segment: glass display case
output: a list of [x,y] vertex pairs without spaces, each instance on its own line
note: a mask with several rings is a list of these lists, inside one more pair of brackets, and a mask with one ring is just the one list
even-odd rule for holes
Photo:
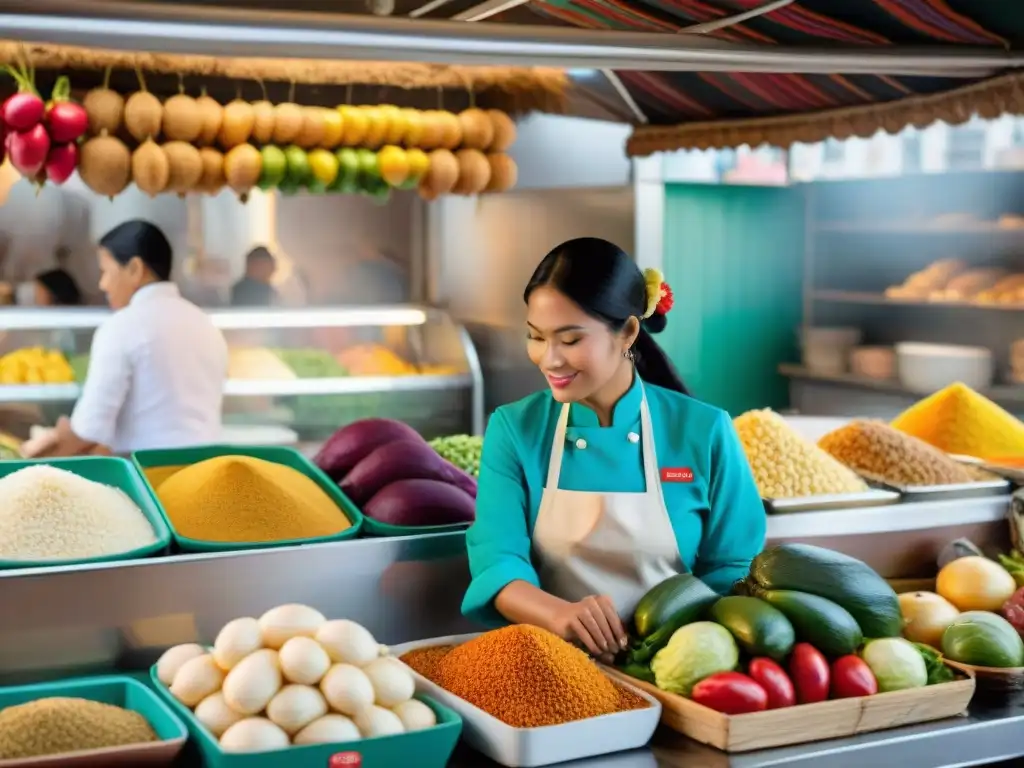
[[[231,352],[223,416],[226,435],[267,428],[294,435],[293,440],[304,444],[321,442],[340,426],[365,417],[387,417],[407,422],[428,438],[446,434],[483,432],[482,381],[477,357],[467,332],[439,310],[414,306],[260,310],[209,310],[209,314],[225,336]],[[87,372],[92,334],[109,312],[103,309],[10,308],[0,310],[0,431],[25,439],[32,425],[52,425],[59,416],[70,413]]]

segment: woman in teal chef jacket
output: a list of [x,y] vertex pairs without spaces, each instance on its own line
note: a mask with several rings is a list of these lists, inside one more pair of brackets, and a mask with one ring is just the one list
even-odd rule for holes
[[765,541],[766,515],[753,477],[727,412],[693,399],[651,334],[663,330],[673,297],[656,269],[643,272],[614,244],[594,237],[563,242],[543,259],[525,288],[529,356],[549,381],[550,389],[497,409],[487,426],[480,469],[476,521],[466,534],[472,580],[463,603],[464,615],[487,625],[526,622],[583,644],[593,655],[606,655],[626,646],[625,623],[645,592],[668,577],[687,570],[723,594],[744,574]]

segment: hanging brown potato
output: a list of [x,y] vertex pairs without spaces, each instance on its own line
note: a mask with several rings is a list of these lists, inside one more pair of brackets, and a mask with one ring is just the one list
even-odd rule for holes
[[471,108],[459,113],[458,118],[462,133],[461,147],[467,149],[486,150],[491,144],[494,137],[494,127],[489,117],[484,111],[477,108]]
[[225,157],[219,150],[209,147],[204,147],[199,150],[202,166],[202,173],[199,181],[196,186],[197,191],[210,195],[216,195],[222,190],[226,183],[224,169]]
[[462,127],[459,118],[451,112],[443,111],[436,112],[441,131],[441,138],[440,147],[444,149],[453,150],[457,148],[462,141]]
[[216,141],[222,124],[224,108],[213,98],[203,93],[196,101],[202,123],[200,131],[195,141],[198,146],[210,146]]
[[507,155],[503,153],[491,153],[486,156],[490,167],[490,179],[484,191],[490,193],[499,193],[507,191],[513,188],[517,182],[518,170],[516,163]]
[[517,136],[517,129],[513,120],[504,112],[494,109],[488,109],[486,114],[492,125],[493,131],[493,137],[488,149],[492,152],[506,152],[514,143]]
[[324,139],[326,127],[323,111],[319,108],[306,106],[303,110],[303,121],[302,128],[295,140],[295,144],[304,149],[310,149],[319,147]]
[[421,131],[418,144],[419,148],[428,151],[438,148],[441,144],[443,136],[444,130],[436,110],[427,110],[421,114]]
[[224,107],[221,127],[219,133],[219,143],[225,149],[230,149],[236,146],[243,144],[249,140],[254,126],[255,118],[252,105],[241,99],[235,99]]
[[479,194],[486,188],[490,180],[491,168],[485,155],[477,149],[460,149],[455,154],[459,164],[459,175],[457,183],[452,190],[454,194],[468,196]]
[[169,178],[167,186],[167,191],[183,196],[195,190],[203,171],[202,161],[198,150],[190,144],[179,141],[174,141],[163,144],[162,148],[167,157],[169,166]]
[[77,170],[84,183],[93,191],[102,196],[113,197],[119,194],[127,187],[131,177],[131,153],[126,145],[118,138],[106,134],[88,140],[81,147]]
[[254,117],[254,121],[251,138],[255,142],[262,145],[271,143],[274,135],[276,116],[276,108],[272,103],[266,100],[254,102],[252,106]]
[[450,193],[458,181],[460,169],[459,162],[453,153],[444,149],[438,149],[429,153],[429,167],[419,185],[421,194],[426,193],[427,199],[434,199],[441,195]]
[[282,146],[294,143],[302,130],[304,122],[304,115],[303,108],[293,103],[283,103],[275,106],[275,120],[272,138],[275,144]]
[[151,138],[155,139],[160,136],[163,117],[163,106],[157,97],[147,91],[141,91],[131,94],[125,103],[123,121],[130,136],[140,143]]
[[162,128],[165,138],[175,141],[193,142],[199,135],[203,127],[203,117],[195,99],[182,92],[167,99],[164,103],[163,107]]
[[82,104],[87,114],[89,122],[89,131],[91,135],[97,136],[107,133],[115,135],[121,127],[125,108],[125,99],[119,94],[105,86],[90,90],[84,97]]
[[259,180],[262,168],[262,156],[256,148],[249,144],[242,144],[234,148],[225,155],[224,166],[224,172],[228,185],[241,196],[247,195]]
[[132,153],[131,164],[132,178],[137,188],[149,196],[154,197],[167,189],[170,178],[170,167],[167,155],[152,139],[148,139]]

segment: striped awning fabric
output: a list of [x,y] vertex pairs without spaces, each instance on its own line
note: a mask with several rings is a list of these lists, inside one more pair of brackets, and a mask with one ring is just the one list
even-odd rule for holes
[[[663,150],[769,144],[779,146],[854,136],[870,136],[881,128],[893,133],[911,124],[922,127],[940,119],[958,125],[977,113],[984,117],[1024,113],[1024,74],[1013,70],[982,81],[942,77],[906,77],[835,74],[697,73],[621,72],[617,73],[649,123],[637,127],[628,145],[631,155],[644,155]],[[969,46],[1013,50],[1024,44],[1024,0],[798,0],[791,4],[760,17],[710,33],[723,40],[770,45],[807,46],[837,45],[875,47],[899,45]],[[763,4],[764,0],[534,0],[528,6],[533,12],[553,22],[595,29],[672,32],[734,14]]]

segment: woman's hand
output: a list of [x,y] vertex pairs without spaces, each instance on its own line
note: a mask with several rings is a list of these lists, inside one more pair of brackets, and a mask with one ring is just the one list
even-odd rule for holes
[[543,628],[571,642],[579,642],[594,656],[607,663],[611,662],[615,654],[627,647],[628,638],[615,606],[607,596],[589,596],[578,602],[570,602],[552,595],[525,581],[518,580],[510,583],[495,597],[495,607],[510,623],[527,624]]
[[70,419],[62,416],[58,421],[56,427],[46,433],[36,440],[30,440],[21,446],[23,453],[29,458],[48,458],[83,455],[87,454],[98,455],[110,455],[108,451],[100,446],[83,440],[76,435],[71,428]]
[[579,640],[592,655],[608,662],[617,653],[627,647],[628,642],[627,635],[616,609],[609,597],[602,596],[589,596],[580,601],[573,603],[565,602],[552,618],[552,626],[548,628],[566,640]]

